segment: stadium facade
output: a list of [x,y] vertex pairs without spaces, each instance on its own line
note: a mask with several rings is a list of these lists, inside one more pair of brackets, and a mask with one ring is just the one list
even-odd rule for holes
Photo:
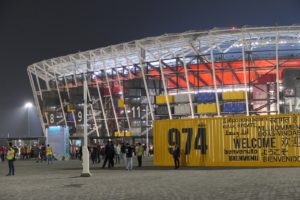
[[27,70],[44,135],[50,127],[55,126],[69,127],[70,138],[81,137],[83,130],[83,80],[88,81],[88,133],[92,138],[133,136],[143,138],[152,135],[152,120],[163,119],[201,118],[241,115],[245,116],[290,113],[299,113],[300,106],[300,26],[284,26],[282,27],[253,27],[222,29],[214,29],[206,31],[192,31],[176,34],[167,34],[77,53],[46,60],[30,65]]

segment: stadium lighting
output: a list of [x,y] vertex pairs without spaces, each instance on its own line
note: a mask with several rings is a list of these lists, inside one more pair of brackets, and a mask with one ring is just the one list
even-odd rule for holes
[[26,108],[27,112],[27,122],[28,134],[28,138],[30,135],[30,120],[29,113],[31,109],[33,106],[34,105],[30,102],[27,102],[24,107]]
[[25,108],[29,108],[33,107],[33,104],[31,102],[28,102],[25,104]]

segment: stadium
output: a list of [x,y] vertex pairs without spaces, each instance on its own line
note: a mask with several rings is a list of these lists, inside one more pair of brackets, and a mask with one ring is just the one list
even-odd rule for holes
[[231,116],[257,116],[296,113],[300,112],[300,26],[277,26],[275,27],[251,27],[220,29],[215,28],[207,31],[191,31],[175,34],[167,34],[160,36],[147,38],[45,60],[28,66],[27,70],[44,135],[47,136],[51,127],[62,127],[68,136],[63,140],[75,140],[81,137],[83,133],[83,80],[88,82],[88,134],[91,139],[120,138],[132,138],[147,143],[152,143],[154,120],[168,119],[219,118]]

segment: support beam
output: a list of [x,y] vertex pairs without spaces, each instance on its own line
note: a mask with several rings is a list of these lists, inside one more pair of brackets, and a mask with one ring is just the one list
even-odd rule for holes
[[[244,36],[242,33],[242,54],[243,66],[243,70],[244,84],[245,100],[246,108],[246,112],[247,116],[249,116],[249,112],[248,97],[247,86],[246,71],[245,55],[245,45]],[[249,82],[250,84],[250,80],[249,78]]]
[[41,105],[39,103],[37,96],[36,87],[35,87],[32,75],[32,73],[27,70],[28,75],[31,86],[36,107],[37,110],[39,115],[40,121],[42,126],[43,134],[45,137],[47,134],[45,124],[43,120],[43,115],[41,111]]
[[276,36],[276,87],[277,85],[276,91],[277,99],[276,103],[277,107],[277,114],[280,114],[280,99],[279,90],[280,86],[279,81],[279,51],[278,53],[279,49],[279,34],[277,31]]
[[215,67],[214,63],[214,59],[213,48],[211,48],[210,53],[211,57],[212,69],[213,79],[215,94],[216,101],[217,107],[217,113],[218,117],[220,117],[220,113],[219,100],[217,91],[216,78]]
[[[108,89],[110,95],[111,105],[112,103],[113,112],[117,128],[117,131],[120,132],[120,129],[118,120],[115,107],[114,104],[113,98],[112,94],[113,95],[111,90],[109,81],[108,76],[106,70],[104,70],[105,75]],[[104,65],[105,67],[105,63],[103,63]]]
[[[173,68],[167,64],[162,60],[161,59],[161,64],[162,64],[170,70],[175,73],[180,73],[176,71],[177,70]],[[180,74],[178,74],[178,78],[184,81],[186,81],[186,79]],[[189,81],[189,84],[193,87],[195,87],[195,84]]]
[[83,170],[81,174],[81,177],[90,177],[91,175],[89,168],[89,155],[88,146],[87,129],[87,93],[87,88],[88,88],[86,79],[84,79],[83,82],[83,88],[84,106],[84,130],[83,143],[84,143],[82,148],[83,160],[83,164],[82,162],[83,168]]
[[[196,74],[196,72],[192,72],[194,71],[190,72],[197,80],[198,81],[205,85],[206,86],[208,86],[208,83],[203,79],[199,76],[194,74]],[[177,58],[179,62],[180,61],[182,64],[183,66],[184,64],[184,62],[179,58]],[[186,62],[187,68],[188,69],[190,69],[189,65],[191,64],[187,63]]]
[[167,107],[169,116],[169,119],[172,119],[172,116],[170,106],[168,95],[167,87],[166,84],[165,77],[162,66],[162,62],[160,58],[159,62],[159,66],[161,71],[162,81],[163,81],[164,95],[167,103]]
[[[149,63],[147,63],[147,67],[148,66],[152,69],[156,71],[161,75],[161,72],[159,68],[155,67]],[[176,81],[172,80],[173,79],[168,79],[168,81],[169,81],[174,85],[176,86],[177,85]]]

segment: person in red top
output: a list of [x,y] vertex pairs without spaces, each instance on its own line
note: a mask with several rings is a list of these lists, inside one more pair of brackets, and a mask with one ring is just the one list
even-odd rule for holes
[[2,146],[1,149],[1,159],[3,163],[5,161],[6,151],[6,147]]

